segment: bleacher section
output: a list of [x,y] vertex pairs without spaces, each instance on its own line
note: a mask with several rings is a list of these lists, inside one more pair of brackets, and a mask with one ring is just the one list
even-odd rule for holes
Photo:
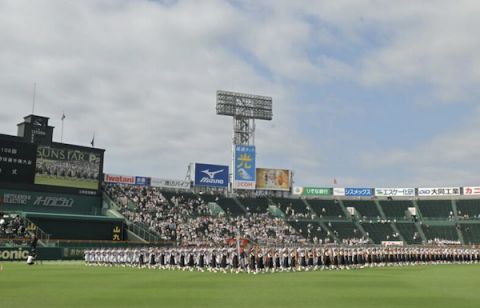
[[299,214],[304,217],[310,217],[310,212],[303,200],[299,199],[287,199],[277,198],[273,198],[271,199],[274,205],[275,205],[283,211],[287,216],[288,217],[294,217],[299,215]]
[[246,214],[244,210],[237,204],[233,198],[219,198],[217,202],[217,203],[225,212],[227,216],[239,216],[244,215]]
[[417,204],[421,214],[424,218],[443,219],[453,216],[453,211],[452,204],[451,200],[417,200]]
[[399,232],[403,237],[407,244],[421,244],[422,240],[421,236],[418,232],[417,228],[414,223],[396,223],[395,225],[399,231]]
[[354,223],[350,222],[329,222],[327,225],[329,228],[340,240],[356,238],[362,238],[362,234],[359,229],[358,231]]
[[447,226],[441,225],[443,226],[435,225],[429,225],[423,224],[422,227],[422,231],[423,231],[428,243],[428,241],[443,240],[458,241],[458,234],[455,226]]
[[476,244],[480,243],[480,225],[478,224],[460,224],[460,227],[463,235],[464,243],[467,244]]
[[354,207],[359,213],[361,217],[376,218],[382,217],[374,201],[366,200],[368,201],[360,200],[344,200],[342,204],[346,207],[344,208],[350,207]]
[[329,237],[328,232],[322,228],[318,222],[300,221],[295,221],[289,220],[288,223],[298,231],[303,237],[309,241],[319,243],[323,243],[331,241],[331,237]]
[[[187,211],[190,217],[184,217],[183,223],[194,219],[197,225],[195,233],[202,232],[202,216],[206,221],[213,220],[209,216],[217,217],[213,213],[203,210],[199,212],[199,208],[211,208],[206,202],[214,202],[230,217],[238,218],[237,223],[253,215],[261,215],[257,219],[272,219],[276,217],[296,230],[309,242],[324,242],[328,237],[332,243],[335,238],[344,243],[364,242],[367,238],[363,232],[367,233],[372,242],[379,244],[383,241],[395,241],[403,238],[407,244],[419,244],[423,242],[422,233],[425,233],[427,243],[458,240],[464,238],[466,243],[480,243],[479,227],[467,220],[480,219],[480,200],[456,200],[459,222],[453,214],[454,208],[451,200],[416,200],[421,214],[415,219],[423,225],[420,234],[408,212],[408,208],[416,206],[413,200],[392,200],[314,199],[282,198],[278,197],[240,198],[228,198],[213,194],[189,193],[179,193],[158,191],[148,192],[138,187],[123,188],[124,194],[130,200],[123,202],[123,211],[138,213],[133,217],[137,225],[144,225],[145,230],[158,230],[158,219],[153,221],[149,220],[145,222],[142,215],[154,216],[157,211],[166,212],[157,207],[165,207],[166,201],[150,204],[152,196],[159,198],[163,195],[171,203],[167,208],[170,218],[179,219],[170,215]],[[342,208],[342,202],[345,207],[354,207],[360,217],[346,217]],[[178,234],[168,232],[169,226],[166,231],[161,229],[168,239],[178,238]],[[459,236],[454,224],[463,222],[461,229],[463,237]],[[270,212],[269,205],[275,205],[279,210],[279,215]],[[317,219],[324,223],[333,234],[328,234]],[[182,230],[181,239],[188,238],[188,230]],[[393,222],[398,230],[398,235],[392,226]],[[358,231],[356,223],[360,223],[362,227]],[[212,224],[207,228],[213,228]]]
[[460,219],[480,219],[480,199],[476,200],[457,200],[456,202],[458,217]]
[[238,201],[240,201],[244,206],[247,210],[248,212],[253,213],[264,213],[268,212],[268,208],[269,204],[268,198],[239,198]]
[[345,215],[342,209],[338,203],[338,201],[332,200],[307,200],[307,202],[313,210],[319,217],[330,218],[343,218],[346,216]]
[[409,218],[410,216],[408,212],[408,208],[410,207],[414,207],[414,205],[411,201],[401,200],[390,201],[386,200],[381,200],[383,201],[379,201],[379,202],[386,217],[390,219],[400,219],[404,220]]
[[369,238],[376,244],[381,244],[382,241],[391,241],[398,240],[398,236],[389,223],[364,223],[366,224],[361,224],[363,228],[368,235]]

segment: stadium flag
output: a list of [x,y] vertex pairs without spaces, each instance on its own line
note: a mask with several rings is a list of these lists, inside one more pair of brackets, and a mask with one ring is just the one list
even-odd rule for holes
[[339,184],[337,182],[337,180],[335,177],[333,180],[333,184],[335,185]]
[[94,147],[95,141],[95,133],[94,131],[92,139],[90,144],[91,144],[92,147]]
[[62,121],[66,118],[65,113],[63,113],[61,119]]

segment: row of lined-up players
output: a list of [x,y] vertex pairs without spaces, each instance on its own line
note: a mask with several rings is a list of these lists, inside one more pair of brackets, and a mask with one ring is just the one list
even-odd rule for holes
[[87,265],[128,266],[169,269],[224,271],[245,271],[252,272],[301,270],[318,269],[331,269],[358,268],[389,265],[436,264],[449,263],[476,263],[480,261],[480,250],[476,248],[414,247],[384,248],[355,247],[307,248],[276,248],[254,247],[247,250],[240,250],[233,248],[200,248],[127,248],[95,249],[85,250],[85,261]]

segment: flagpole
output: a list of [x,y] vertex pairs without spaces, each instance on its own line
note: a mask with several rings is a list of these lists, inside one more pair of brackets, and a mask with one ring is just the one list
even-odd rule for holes
[[61,121],[62,119],[61,130],[61,143],[63,143],[64,126],[64,123],[65,115],[63,111],[62,116],[62,117]]
[[33,96],[32,103],[32,116],[34,113],[35,107],[36,91],[36,82],[34,82]]

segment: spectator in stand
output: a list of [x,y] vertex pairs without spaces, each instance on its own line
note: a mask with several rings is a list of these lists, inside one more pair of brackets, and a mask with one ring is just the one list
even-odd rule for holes
[[278,245],[298,242],[301,238],[291,226],[281,219],[272,217],[266,213],[250,213],[246,216],[232,217],[225,215],[212,216],[207,203],[197,196],[192,194],[174,194],[168,199],[158,189],[132,186],[113,185],[106,187],[106,191],[120,207],[120,211],[128,220],[143,225],[150,230],[160,235],[161,239],[174,241],[184,244],[193,244],[198,245],[224,242],[228,239],[237,236],[237,234],[263,244]]

